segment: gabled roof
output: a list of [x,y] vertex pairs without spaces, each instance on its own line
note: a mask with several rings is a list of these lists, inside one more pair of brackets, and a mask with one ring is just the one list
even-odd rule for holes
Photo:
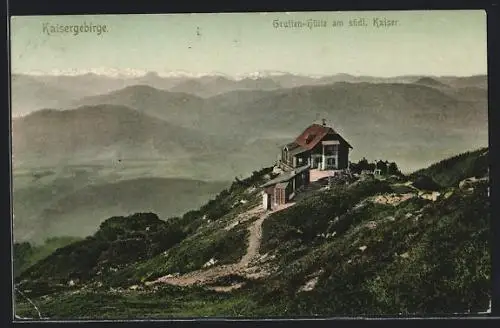
[[314,148],[328,133],[335,134],[339,137],[339,139],[346,143],[351,149],[353,147],[343,138],[331,127],[324,125],[316,124],[312,124],[306,129],[296,138],[295,143],[308,150]]
[[337,133],[337,135],[340,141],[341,139],[349,148],[353,149],[353,148],[341,135]]
[[294,156],[300,154],[309,150],[310,149],[305,148],[301,146],[297,146],[299,147],[295,148],[290,151],[289,151],[292,156]]
[[300,145],[294,141],[290,143],[289,143],[284,146],[285,149],[285,146],[288,150],[289,151],[293,150],[299,147],[300,147]]
[[276,188],[280,189],[284,189],[289,185],[289,181],[285,182],[284,182],[276,184]]
[[309,165],[305,165],[303,166],[295,169],[295,170],[282,173],[277,177],[276,178],[269,181],[262,185],[260,186],[263,187],[263,188],[278,184],[279,183],[287,182],[297,175],[309,169]]
[[307,151],[309,149],[304,148],[294,141],[283,146],[283,148],[286,148],[289,153],[293,156],[294,156],[303,152]]

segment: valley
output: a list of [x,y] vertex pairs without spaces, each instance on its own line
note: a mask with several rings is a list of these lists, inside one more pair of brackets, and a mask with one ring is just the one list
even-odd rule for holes
[[174,168],[180,161],[175,163],[164,161],[135,161],[124,165],[104,163],[89,165],[69,165],[54,167],[40,167],[22,168],[14,172],[14,202],[13,206],[14,222],[14,240],[18,242],[27,241],[42,244],[46,238],[64,236],[84,237],[93,233],[103,219],[111,216],[132,214],[137,212],[153,210],[165,219],[180,215],[194,207],[201,205],[229,184],[229,180],[203,180],[206,176],[195,176],[189,173],[190,167],[186,167],[186,171]]

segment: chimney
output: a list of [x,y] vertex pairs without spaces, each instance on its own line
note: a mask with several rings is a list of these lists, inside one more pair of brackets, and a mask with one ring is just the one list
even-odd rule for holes
[[322,121],[322,125],[325,126],[326,126],[326,119],[323,118]]

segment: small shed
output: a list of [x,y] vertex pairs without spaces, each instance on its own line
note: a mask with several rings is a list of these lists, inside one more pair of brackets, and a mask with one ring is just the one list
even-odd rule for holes
[[291,186],[290,182],[286,181],[288,182],[277,183],[274,189],[275,199],[275,204],[278,205],[282,205],[286,203],[287,201],[291,199],[291,197],[290,197],[292,193]]
[[262,193],[263,201],[263,207],[266,211],[276,206],[282,205],[293,199],[298,189],[307,186],[309,182],[309,165],[306,165],[295,170],[283,173],[274,179],[261,186],[263,189]]

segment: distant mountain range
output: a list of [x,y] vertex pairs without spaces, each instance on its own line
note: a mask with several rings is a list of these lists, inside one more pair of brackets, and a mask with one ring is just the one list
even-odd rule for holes
[[[143,85],[132,86],[103,95],[83,98],[73,105],[77,106],[86,105],[112,104],[130,107],[169,121],[186,126],[194,127],[219,134],[221,119],[232,122],[263,125],[272,128],[282,125],[300,127],[306,124],[301,118],[311,121],[319,118],[323,115],[335,117],[336,121],[343,122],[362,114],[366,117],[374,118],[381,123],[394,117],[404,115],[405,121],[416,117],[426,125],[429,117],[434,123],[435,115],[441,121],[445,120],[452,127],[454,121],[474,122],[478,118],[482,123],[486,113],[484,109],[485,99],[477,104],[478,98],[486,96],[485,90],[470,87],[465,90],[477,92],[471,101],[457,99],[453,96],[461,93],[463,88],[453,88],[443,90],[440,83],[439,88],[420,83],[372,83],[362,82],[358,83],[339,82],[335,83],[271,90],[238,90],[207,98],[203,98],[187,93],[170,92]],[[210,129],[210,118],[215,118],[216,126]],[[469,110],[478,105],[481,111]]]
[[72,110],[61,111],[48,109],[37,111],[19,119],[14,119],[12,124],[13,142],[13,152],[15,161],[34,159],[43,162],[43,158],[53,162],[69,159],[73,161],[104,158],[116,160],[125,160],[131,158],[148,158],[148,159],[185,156],[207,152],[215,152],[224,148],[217,143],[219,139],[215,139],[196,131],[174,125],[163,120],[156,119],[138,111],[123,106],[113,105],[100,105],[96,106],[85,106]]
[[[487,139],[487,103],[486,90],[475,87],[464,88],[442,87],[433,87],[419,83],[357,83],[337,82],[337,83],[273,90],[239,90],[204,99],[186,93],[182,94],[140,86],[135,86],[105,95],[83,99],[79,104],[92,105],[108,103],[130,107],[174,124],[205,133],[227,138],[242,145],[252,140],[293,138],[315,119],[326,118],[354,145],[354,151],[361,156],[377,157],[389,153],[404,161],[416,156],[423,161],[419,166],[429,163],[443,155],[459,151],[463,146],[474,147],[483,146]],[[275,158],[276,148],[272,154],[253,153],[267,161]]]
[[[477,77],[448,79],[420,77],[414,83],[390,82],[338,82],[277,89],[259,87],[229,91],[207,98],[184,92],[174,92],[156,88],[145,84],[128,86],[111,92],[70,101],[71,111],[42,110],[13,121],[13,147],[16,160],[36,156],[53,159],[78,156],[96,158],[117,152],[143,158],[160,158],[196,154],[200,152],[242,155],[256,164],[275,160],[278,144],[294,137],[313,121],[325,117],[352,143],[358,156],[378,157],[387,153],[404,162],[416,157],[422,163],[402,163],[409,167],[421,166],[462,149],[486,146],[487,138],[487,91],[484,87],[485,80]],[[198,86],[211,81],[217,84],[221,78],[205,78],[197,80]],[[248,84],[253,80],[242,80],[230,82]],[[271,78],[285,79],[285,75]],[[266,143],[267,149],[258,151]]]
[[[285,88],[291,88],[308,85],[315,85],[330,84],[338,82],[347,82],[358,83],[362,82],[377,83],[414,83],[425,76],[403,76],[387,78],[364,76],[355,76],[347,74],[339,74],[321,77],[297,75],[281,72],[256,72],[240,78],[235,78],[220,74],[196,76],[187,73],[162,76],[155,72],[149,72],[143,75],[110,75],[90,73],[78,75],[36,75],[12,74],[12,116],[21,116],[33,111],[45,108],[66,108],[71,107],[71,103],[81,98],[104,94],[135,85],[144,85],[164,90],[187,93],[203,97],[208,97],[238,90],[275,90]],[[468,77],[431,77],[439,82],[454,87],[472,87],[485,89],[487,85],[487,78],[483,75]]]

